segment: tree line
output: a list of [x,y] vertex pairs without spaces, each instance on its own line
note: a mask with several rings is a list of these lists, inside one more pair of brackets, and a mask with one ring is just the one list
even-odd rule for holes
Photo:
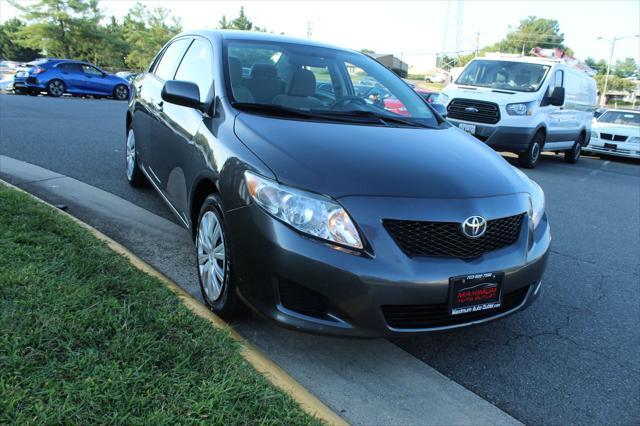
[[[183,30],[180,19],[172,16],[169,10],[162,7],[150,8],[142,3],[135,3],[123,18],[119,19],[113,16],[105,16],[97,0],[41,0],[36,3],[21,4],[15,0],[9,0],[12,5],[20,11],[20,17],[8,20],[0,25],[0,59],[28,62],[40,57],[57,57],[84,60],[109,69],[128,69],[140,71],[145,68],[166,42]],[[232,20],[223,15],[218,28],[263,31],[267,30],[254,25],[246,15],[242,7],[238,16]]]

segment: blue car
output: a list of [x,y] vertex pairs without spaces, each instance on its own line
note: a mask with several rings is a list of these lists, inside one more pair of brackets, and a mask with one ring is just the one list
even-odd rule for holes
[[50,96],[59,97],[66,93],[78,95],[109,96],[119,100],[128,100],[130,91],[129,82],[125,79],[105,72],[93,65],[81,61],[62,59],[41,59],[26,64],[19,69],[14,78],[14,92],[20,94],[27,94],[36,95],[45,90]]

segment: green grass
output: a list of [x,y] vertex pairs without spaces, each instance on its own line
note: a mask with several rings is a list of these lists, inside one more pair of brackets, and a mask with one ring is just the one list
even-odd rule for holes
[[195,316],[158,280],[141,272],[71,220],[21,193],[0,184],[0,424],[13,423],[20,424],[49,423],[182,424],[200,422],[219,424],[318,424],[317,420],[309,416],[288,396],[274,387],[241,357],[238,344],[223,330],[213,328],[209,322]]

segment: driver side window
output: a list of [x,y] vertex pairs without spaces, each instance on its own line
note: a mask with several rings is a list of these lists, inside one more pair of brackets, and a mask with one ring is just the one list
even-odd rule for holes
[[102,72],[96,68],[92,66],[84,64],[83,63],[82,68],[83,72],[88,75],[95,76],[102,76]]

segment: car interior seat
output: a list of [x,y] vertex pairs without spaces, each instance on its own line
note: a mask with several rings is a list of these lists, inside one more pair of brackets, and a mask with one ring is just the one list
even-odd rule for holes
[[257,63],[252,66],[250,78],[245,81],[245,85],[250,92],[256,103],[271,103],[275,96],[284,93],[286,83],[277,76],[277,70],[274,64]]
[[298,68],[293,73],[287,87],[286,93],[276,96],[273,101],[274,104],[295,108],[304,109],[321,108],[325,105],[317,98],[311,97],[315,94],[316,88],[316,82],[315,75],[309,70],[303,68]]

